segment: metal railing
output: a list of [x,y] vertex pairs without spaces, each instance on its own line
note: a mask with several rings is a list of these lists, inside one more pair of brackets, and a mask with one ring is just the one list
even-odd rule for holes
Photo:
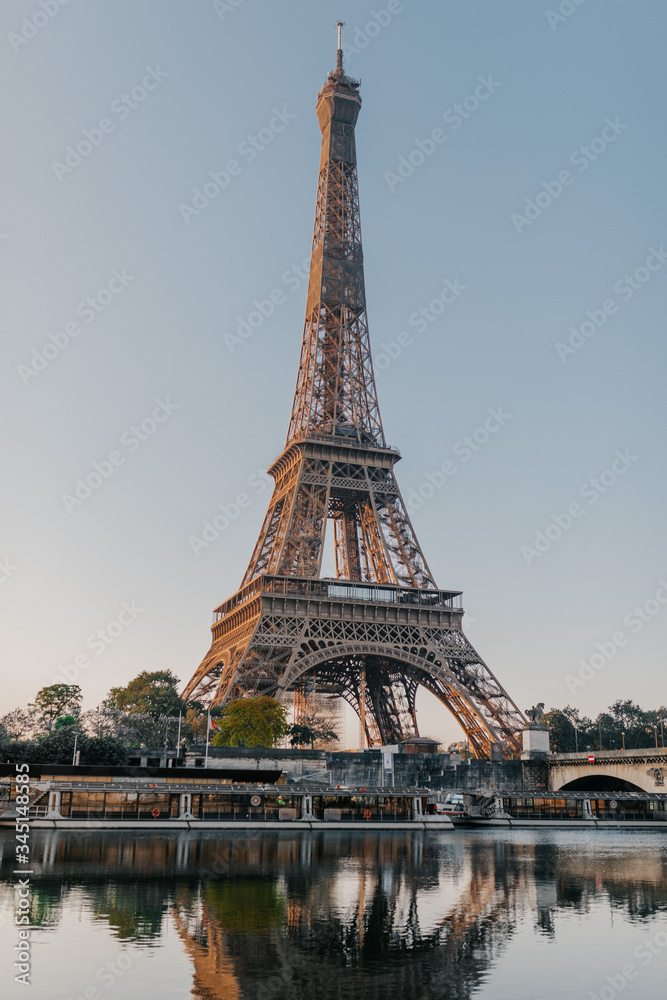
[[398,585],[368,583],[330,578],[318,579],[264,575],[256,578],[214,611],[213,616],[214,625],[240,606],[260,594],[294,595],[306,597],[340,600],[366,601],[371,603],[394,604],[428,608],[445,608],[462,611],[461,592],[430,590],[414,587],[405,588]]

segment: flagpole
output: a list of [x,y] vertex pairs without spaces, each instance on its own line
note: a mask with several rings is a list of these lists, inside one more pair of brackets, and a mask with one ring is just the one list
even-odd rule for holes
[[209,741],[209,737],[211,722],[210,707],[208,710],[207,729],[206,743],[205,762],[205,770],[208,766]]

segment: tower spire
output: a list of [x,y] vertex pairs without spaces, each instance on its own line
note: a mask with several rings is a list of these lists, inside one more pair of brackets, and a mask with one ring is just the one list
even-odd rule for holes
[[336,68],[336,75],[344,75],[343,64],[342,39],[342,29],[345,23],[339,21],[337,24],[337,45]]

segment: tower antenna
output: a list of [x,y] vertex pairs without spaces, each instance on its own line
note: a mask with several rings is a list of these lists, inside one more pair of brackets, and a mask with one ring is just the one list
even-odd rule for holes
[[342,27],[344,26],[344,22],[337,22],[337,46],[336,69],[337,73],[343,74],[343,64],[342,41]]

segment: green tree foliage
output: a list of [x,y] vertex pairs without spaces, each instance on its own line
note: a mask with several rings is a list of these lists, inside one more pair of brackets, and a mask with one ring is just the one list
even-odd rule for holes
[[257,697],[232,701],[226,705],[218,722],[219,730],[212,742],[214,746],[240,746],[253,747],[258,746],[269,747],[273,746],[288,733],[290,727],[286,719],[286,708],[275,699],[268,697]]
[[185,712],[186,705],[179,696],[177,689],[180,680],[170,671],[143,671],[124,687],[117,687],[110,690],[107,701],[107,706],[112,709],[117,709],[131,714],[135,713],[148,714],[157,719],[161,716],[178,716],[179,712]]
[[327,744],[338,741],[339,737],[333,728],[325,722],[318,722],[307,719],[303,725],[297,724],[292,725],[287,734],[292,747],[307,746],[314,747],[316,742]]
[[[593,720],[580,714],[578,710],[568,705],[561,709],[553,709],[544,715],[550,730],[551,748],[553,752],[564,753],[587,750],[612,750],[621,749],[624,743],[626,749],[634,749],[654,747],[657,733],[658,746],[662,745],[659,711],[642,709],[630,700],[618,700]],[[667,712],[663,710],[664,721],[667,725]]]
[[29,707],[34,709],[38,714],[40,721],[50,730],[58,717],[69,715],[76,717],[80,714],[82,695],[79,685],[62,684],[51,685],[43,688],[36,694],[35,701]]
[[80,764],[101,765],[124,765],[127,761],[127,751],[121,740],[111,736],[91,737],[79,731],[77,726],[63,726],[33,740],[21,741],[13,740],[6,742],[0,748],[0,754],[3,760],[12,763],[16,762],[56,764],[72,764],[76,736],[77,748],[80,752]]
[[277,882],[266,878],[258,879],[226,879],[208,880],[206,884],[206,899],[222,929],[227,933],[236,934],[267,934],[284,926],[286,919],[286,897]]
[[[118,738],[126,747],[143,747],[175,749],[178,738],[178,717],[171,715],[155,716],[149,713],[129,712],[109,708],[107,703],[83,713],[80,719],[81,728],[88,736],[112,736]],[[181,743],[192,741],[194,736],[184,716],[181,725]],[[202,734],[204,740],[206,735],[206,716],[204,713]]]
[[183,728],[183,736],[188,740],[195,742],[205,742],[206,738],[207,720],[207,713],[199,703],[191,702],[186,711]]
[[57,718],[54,725],[54,729],[57,730],[62,728],[65,726],[76,725],[78,721],[77,717],[70,715],[65,715]]
[[100,737],[84,737],[81,752],[80,763],[88,765],[124,766],[127,762],[127,751],[122,741],[111,736],[102,736]]

